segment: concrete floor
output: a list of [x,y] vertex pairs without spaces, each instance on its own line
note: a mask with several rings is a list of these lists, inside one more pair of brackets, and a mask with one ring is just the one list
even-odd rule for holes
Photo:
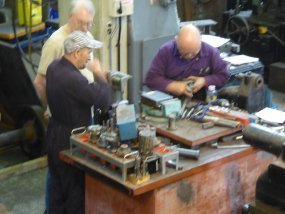
[[47,167],[46,166],[46,157],[15,164],[0,170],[0,214],[39,214],[44,213],[45,207],[44,199],[45,193],[45,183]]
[[20,175],[14,176],[1,180],[0,181],[0,214],[39,214],[44,213],[45,207],[44,199],[45,185],[46,168],[42,168],[36,170],[30,171]]

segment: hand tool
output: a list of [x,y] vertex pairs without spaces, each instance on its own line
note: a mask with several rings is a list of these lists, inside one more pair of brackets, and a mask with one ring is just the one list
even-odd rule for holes
[[213,148],[220,149],[234,149],[247,148],[251,146],[247,144],[231,145],[220,145],[217,143],[215,143],[211,145]]

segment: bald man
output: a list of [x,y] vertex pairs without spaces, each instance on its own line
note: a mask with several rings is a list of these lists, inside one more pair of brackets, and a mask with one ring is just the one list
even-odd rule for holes
[[[153,60],[146,76],[145,83],[151,90],[158,90],[178,96],[184,95],[198,98],[199,99],[205,99],[205,89],[210,85],[214,85],[218,88],[221,88],[229,80],[230,76],[227,63],[220,57],[219,50],[201,41],[201,37],[199,29],[193,25],[187,25],[182,28],[174,40],[169,41],[161,46]],[[193,88],[189,89],[187,85],[191,79],[195,81]]]

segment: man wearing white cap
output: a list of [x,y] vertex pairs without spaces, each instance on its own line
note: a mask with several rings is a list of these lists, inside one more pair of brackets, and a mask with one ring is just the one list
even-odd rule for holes
[[[70,33],[74,31],[81,31],[86,32],[91,35],[90,31],[95,13],[95,8],[91,0],[72,0],[65,3],[70,5],[69,9],[68,20],[67,24],[63,25],[59,29],[55,31],[45,43],[42,49],[41,57],[36,77],[34,81],[34,84],[41,99],[44,107],[47,105],[46,96],[46,76],[47,68],[51,62],[55,59],[63,56],[64,52],[63,46],[63,42]],[[90,82],[94,81],[92,74],[88,69],[82,69],[81,72],[88,80]],[[44,116],[47,117],[48,115],[48,110]]]
[[108,84],[106,74],[101,70],[92,70],[96,78],[96,83],[89,83],[87,79],[79,72],[79,69],[85,68],[90,58],[90,54],[93,49],[101,47],[102,43],[95,40],[90,37],[85,33],[80,31],[74,31],[64,40],[64,50],[65,54],[62,58],[55,60],[50,64],[47,70],[46,83],[47,98],[52,116],[49,121],[47,131],[48,158],[48,162],[51,175],[51,189],[48,209],[48,213],[74,213],[79,214],[84,212],[84,173],[74,167],[69,166],[59,159],[59,152],[69,148],[69,140],[72,129],[84,126],[88,126],[91,118],[90,108],[92,105],[104,112],[106,112],[111,103],[111,90]]

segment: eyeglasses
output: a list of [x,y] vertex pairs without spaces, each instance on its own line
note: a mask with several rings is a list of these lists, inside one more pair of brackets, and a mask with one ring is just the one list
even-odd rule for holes
[[193,59],[197,54],[198,56],[198,54],[200,51],[200,49],[195,52],[190,52],[183,54],[180,53],[180,58],[183,58],[188,60]]
[[87,27],[87,29],[91,29],[93,25],[93,19],[92,21],[78,20],[79,25],[83,27]]

